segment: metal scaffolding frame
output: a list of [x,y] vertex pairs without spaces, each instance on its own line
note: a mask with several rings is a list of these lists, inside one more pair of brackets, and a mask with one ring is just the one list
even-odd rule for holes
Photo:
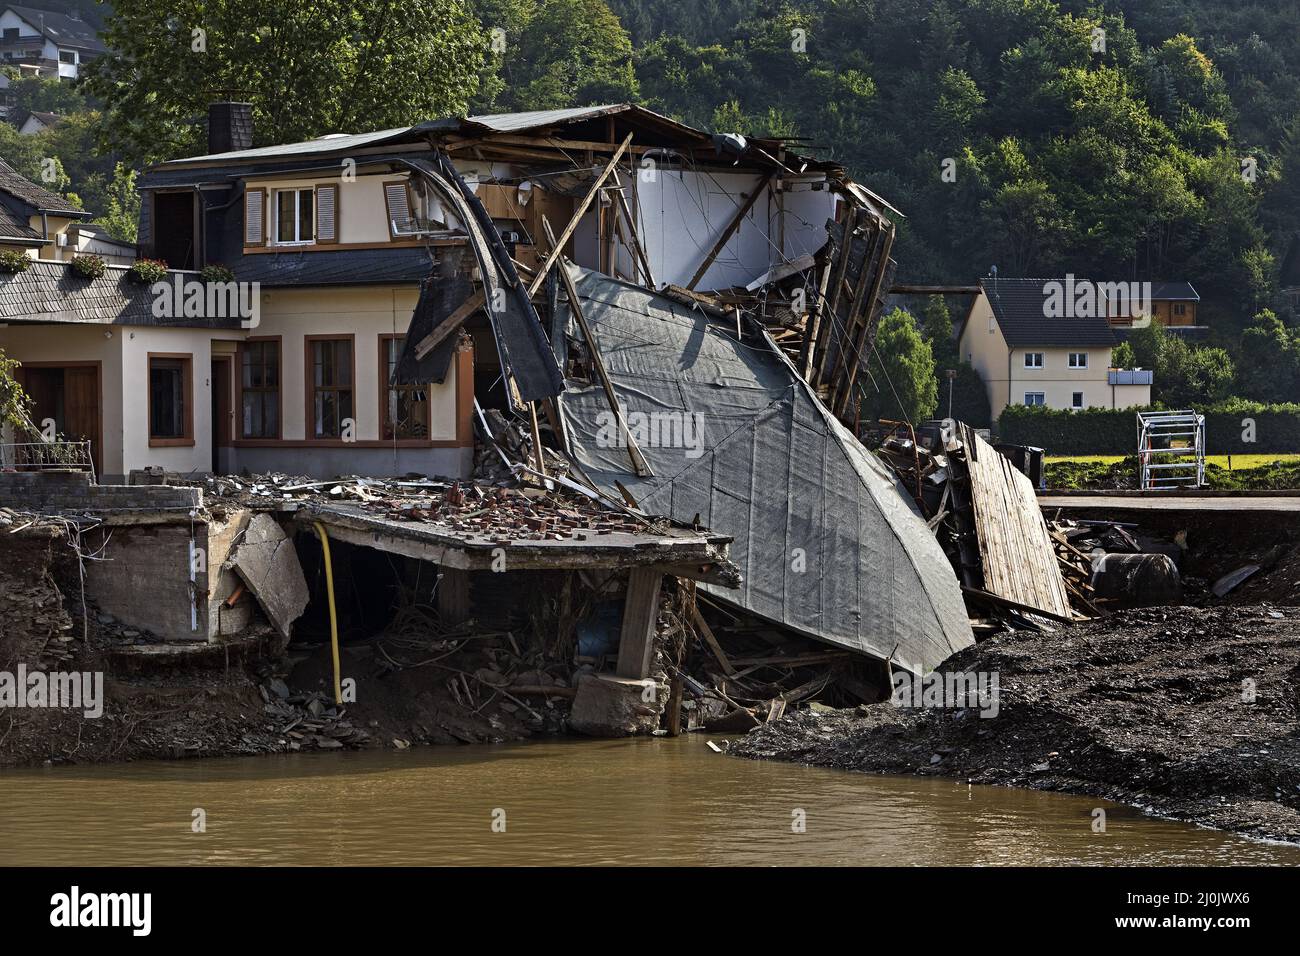
[[[1194,410],[1179,410],[1159,412],[1137,412],[1137,427],[1139,471],[1139,488],[1143,490],[1156,490],[1164,488],[1201,487],[1205,484],[1205,417]],[[1157,460],[1160,456],[1168,456],[1173,460]]]

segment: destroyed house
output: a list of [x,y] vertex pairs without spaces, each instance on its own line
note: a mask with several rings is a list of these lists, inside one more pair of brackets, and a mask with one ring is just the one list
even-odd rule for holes
[[[77,282],[46,268],[45,308],[17,316],[21,334],[0,340],[20,362],[56,345],[65,366],[88,365],[80,408],[108,395],[101,471],[115,477],[149,466],[172,472],[471,476],[477,446],[518,474],[547,472],[541,445],[564,457],[574,482],[600,498],[732,538],[741,591],[703,579],[715,597],[776,626],[921,673],[972,641],[959,588],[941,549],[911,500],[853,435],[877,323],[893,277],[891,208],[835,164],[800,154],[780,140],[709,134],[631,105],[434,120],[403,128],[254,148],[251,111],[245,104],[220,103],[209,114],[209,154],[163,162],[142,176],[141,253],[172,267],[156,292],[120,275],[92,287],[118,294],[58,314],[59,294],[88,296]],[[501,428],[532,437],[513,454]]]
[[[122,277],[116,270],[89,283],[52,271],[45,309],[15,307],[0,343],[19,362],[64,361],[62,368],[95,368],[100,381],[86,384],[86,416],[104,423],[98,438],[102,473],[120,477],[150,465],[178,473],[281,470],[326,476],[342,473],[467,475],[472,460],[474,397],[485,408],[505,408],[559,393],[562,377],[536,311],[516,283],[533,284],[529,270],[549,252],[545,226],[561,233],[612,156],[621,160],[565,238],[565,252],[580,266],[662,288],[739,289],[786,263],[811,258],[826,242],[827,224],[843,214],[850,197],[838,166],[788,156],[779,143],[713,137],[635,106],[617,106],[432,121],[408,128],[252,149],[251,113],[243,104],[215,104],[209,119],[209,155],[164,162],[142,176],[141,255],[167,262],[173,287],[141,315],[115,300],[60,310],[59,295],[79,302]],[[187,307],[207,265],[230,269],[244,298],[217,309]],[[844,316],[862,305],[842,295],[838,313],[823,323],[824,378],[849,374],[831,360]],[[450,310],[456,329],[426,353],[407,345],[411,325],[427,330]],[[486,273],[501,312],[467,301]],[[142,356],[122,382],[121,406],[111,395],[126,351]],[[45,402],[36,412],[66,429],[67,415]],[[116,339],[107,326],[131,327]]]

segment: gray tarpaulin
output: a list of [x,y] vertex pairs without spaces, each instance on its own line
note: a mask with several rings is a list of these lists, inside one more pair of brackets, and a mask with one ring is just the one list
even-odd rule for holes
[[[735,323],[714,318],[645,289],[569,265],[588,320],[635,439],[655,474],[643,479],[635,474],[599,383],[568,381],[558,400],[579,464],[596,484],[616,495],[615,480],[627,487],[644,510],[689,522],[697,515],[705,527],[735,537],[730,556],[744,575],[740,591],[709,587],[712,596],[820,640],[857,650],[915,672],[926,672],[974,640],[958,583],[941,546],[889,472],[828,413],[765,333],[751,329],[738,342]],[[569,335],[581,335],[570,321]]]

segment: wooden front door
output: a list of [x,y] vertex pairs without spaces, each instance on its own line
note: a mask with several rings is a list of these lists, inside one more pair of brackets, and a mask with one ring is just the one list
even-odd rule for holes
[[[43,363],[26,363],[19,368],[20,383],[33,402],[31,418],[39,430],[46,420],[52,420],[59,438],[71,441],[90,441],[92,458],[96,475],[101,474],[102,462],[101,407],[100,394],[100,369],[98,364],[58,365]],[[40,440],[38,434],[30,440]]]

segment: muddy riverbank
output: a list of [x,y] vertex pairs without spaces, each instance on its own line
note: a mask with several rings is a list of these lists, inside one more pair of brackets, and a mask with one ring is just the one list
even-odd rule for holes
[[1300,842],[1300,687],[1300,610],[1266,606],[1144,609],[1123,612],[1100,621],[1041,634],[1022,632],[999,635],[950,659],[941,671],[998,673],[998,715],[983,719],[975,709],[895,707],[891,702],[832,712],[799,712],[753,731],[731,745],[732,754],[871,773],[956,777],[974,782],[1085,794],[1141,807],[1154,814],[1265,838]]

